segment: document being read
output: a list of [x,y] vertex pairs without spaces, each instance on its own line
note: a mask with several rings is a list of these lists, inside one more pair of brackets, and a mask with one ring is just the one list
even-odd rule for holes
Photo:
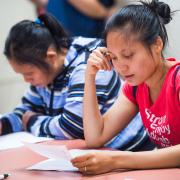
[[72,165],[71,161],[70,160],[75,157],[87,154],[87,153],[104,151],[106,150],[85,150],[73,149],[69,150],[65,147],[67,146],[57,145],[52,145],[34,144],[26,144],[28,143],[24,144],[33,151],[39,154],[48,158],[49,159],[45,160],[33,165],[33,166],[26,168],[29,170],[47,170],[66,171],[78,171],[78,169]]

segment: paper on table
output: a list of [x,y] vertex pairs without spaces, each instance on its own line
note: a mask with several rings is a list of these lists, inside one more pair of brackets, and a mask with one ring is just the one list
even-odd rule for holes
[[105,151],[103,150],[85,150],[73,149],[69,150],[65,147],[67,146],[48,145],[34,144],[25,144],[26,146],[35,152],[48,158],[50,158],[44,161],[42,161],[32,166],[27,168],[29,170],[47,170],[66,171],[78,171],[78,169],[74,167],[70,161],[70,159],[79,156],[84,155],[91,152],[96,152]]
[[68,162],[71,158],[71,155],[65,145],[60,145],[62,146],[56,145],[50,145],[38,144],[34,144],[24,143],[26,147],[27,147],[33,151],[39,154],[48,158],[57,159],[57,160],[59,159],[62,160],[60,159],[68,160]]
[[72,163],[70,161],[62,159],[61,160],[59,159],[60,160],[52,159],[47,159],[49,160],[42,161],[26,169],[31,170],[48,170],[63,171],[78,171],[78,169],[72,165]]
[[14,133],[6,135],[0,136],[0,150],[4,150],[13,148],[20,147],[24,145],[22,142],[32,143],[41,142],[45,141],[52,140],[52,138],[38,137],[35,136],[27,132],[16,132],[18,133]]

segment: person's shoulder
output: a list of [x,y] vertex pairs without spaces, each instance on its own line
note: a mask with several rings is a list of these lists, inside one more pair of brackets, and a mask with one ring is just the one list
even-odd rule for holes
[[97,48],[101,46],[104,46],[104,41],[102,39],[98,38],[88,38],[80,36],[79,37],[75,37],[72,43],[72,47],[76,49],[76,51],[81,52],[90,53]]
[[165,65],[168,70],[168,74],[173,74],[176,70],[177,72],[177,68],[178,70],[180,66],[180,61],[178,61],[174,58],[168,58],[167,60],[166,58]]
[[180,64],[180,60],[178,61],[177,59],[173,57],[169,57],[168,59],[167,57],[165,64],[170,68],[173,66],[175,66],[179,64]]
[[89,38],[81,36],[76,36],[78,37],[74,37],[73,40],[72,45],[76,45],[74,44],[84,46],[90,43],[91,42],[95,41],[96,40],[98,39],[94,38]]
[[179,69],[180,65],[180,61],[173,60],[169,60],[169,58],[166,62],[166,67],[168,67],[170,73],[170,71],[173,72],[177,70],[175,69]]
[[167,73],[165,82],[166,82],[168,87],[174,89],[174,87],[179,87],[180,77],[180,61],[168,61],[166,64],[167,67],[168,65],[168,71]]

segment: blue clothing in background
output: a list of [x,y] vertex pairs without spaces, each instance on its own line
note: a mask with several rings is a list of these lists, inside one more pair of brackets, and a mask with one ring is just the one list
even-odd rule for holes
[[[89,17],[82,13],[71,5],[67,0],[49,0],[48,6],[47,7],[47,11],[55,16],[60,22],[65,29],[69,34],[71,36],[76,36],[95,37],[101,37],[101,34],[104,28],[105,23],[105,19],[97,19]],[[107,7],[111,7],[113,4],[113,0],[100,0],[100,1],[103,5]]]

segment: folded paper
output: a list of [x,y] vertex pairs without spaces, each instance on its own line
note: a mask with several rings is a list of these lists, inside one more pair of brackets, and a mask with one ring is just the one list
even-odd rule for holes
[[26,146],[33,151],[39,154],[48,158],[48,159],[35,164],[33,166],[26,168],[29,170],[47,170],[66,171],[78,171],[78,169],[72,165],[71,161],[70,161],[72,158],[94,152],[106,151],[104,150],[87,150],[73,149],[69,150],[63,145],[53,145],[35,144],[31,144],[25,143]]

